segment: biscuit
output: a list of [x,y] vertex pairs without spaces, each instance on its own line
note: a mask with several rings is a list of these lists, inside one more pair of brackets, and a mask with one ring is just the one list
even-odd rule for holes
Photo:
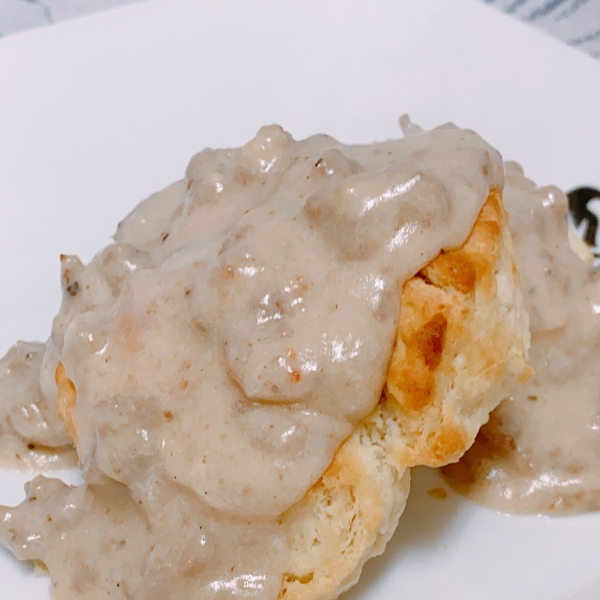
[[436,467],[457,461],[473,442],[479,429],[489,418],[489,414],[509,392],[513,383],[526,381],[532,373],[526,359],[529,346],[529,325],[514,259],[514,248],[508,228],[508,216],[502,205],[500,192],[492,191],[477,220],[470,236],[462,247],[439,255],[404,286],[397,337],[384,394],[400,425],[400,436],[395,448],[395,461],[406,467],[421,465]]
[[55,379],[58,389],[57,400],[56,404],[58,415],[64,424],[70,437],[76,446],[78,437],[77,432],[73,423],[72,415],[72,411],[76,403],[77,396],[75,387],[72,381],[66,376],[64,365],[59,363],[55,372]]
[[287,600],[324,600],[336,597],[356,583],[367,560],[382,553],[395,530],[406,503],[410,485],[410,471],[398,465],[394,459],[394,444],[400,432],[395,416],[389,409],[389,403],[383,402],[358,427],[338,451],[333,462],[317,484],[312,487],[302,500],[282,515],[282,520],[288,524],[292,533],[291,559],[289,568],[283,576],[279,598]]
[[[472,443],[481,425],[487,421],[489,414],[509,392],[511,386],[526,379],[531,373],[526,358],[529,341],[528,319],[522,301],[508,221],[499,192],[493,191],[484,205],[467,241],[459,248],[441,254],[404,285],[396,342],[381,402],[342,445],[324,474],[299,502],[282,514],[279,520],[290,528],[292,542],[289,565],[283,574],[279,598],[287,600],[331,600],[356,583],[367,559],[382,554],[397,525],[409,494],[409,468],[418,465],[440,466],[458,460]],[[70,415],[76,401],[76,390],[59,363],[56,378],[59,389],[58,411],[74,441],[78,438]]]
[[283,577],[279,598],[287,600],[331,600],[356,583],[367,559],[383,553],[404,509],[409,489],[409,467],[419,465],[439,466],[457,460],[472,443],[480,427],[514,384],[527,378],[531,374],[526,358],[529,341],[528,317],[524,310],[507,218],[499,192],[493,191],[482,209],[469,238],[461,248],[440,255],[405,284],[396,341],[385,390],[375,411],[363,421],[338,451],[330,467],[299,503],[281,516],[293,532],[290,567]]

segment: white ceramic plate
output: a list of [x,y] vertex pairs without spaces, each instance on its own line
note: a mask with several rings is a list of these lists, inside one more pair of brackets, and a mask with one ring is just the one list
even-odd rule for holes
[[[283,1],[152,0],[139,4],[0,41],[0,354],[17,339],[45,339],[59,302],[59,252],[78,253],[86,260],[106,241],[118,222],[141,198],[180,177],[191,154],[206,146],[241,145],[264,123],[279,122],[299,138],[324,130],[346,142],[366,142],[398,135],[397,118],[405,111],[426,128],[449,120],[478,131],[509,158],[519,160],[536,181],[563,186],[600,185],[600,63],[474,1],[421,0]],[[600,513],[570,518],[510,517],[492,512],[452,495],[445,501],[430,499],[426,489],[440,485],[435,473],[417,470],[407,511],[384,557],[370,562],[358,587],[345,596],[345,600],[508,600],[600,599]],[[48,582],[0,550],[0,599],[48,600]],[[0,472],[0,503],[18,503],[27,475]]]

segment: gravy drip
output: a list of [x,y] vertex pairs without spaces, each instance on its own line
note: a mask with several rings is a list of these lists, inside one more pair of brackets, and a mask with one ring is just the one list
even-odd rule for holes
[[57,415],[56,406],[56,393],[53,388],[49,397],[42,392],[41,384],[45,344],[32,342],[18,342],[0,361],[0,463],[1,467],[31,470],[51,470],[76,466],[77,458],[73,450],[72,441],[68,436],[64,425]]
[[[43,559],[52,571],[58,600],[69,600],[108,591],[112,598],[177,598],[277,597],[289,546],[279,515],[299,500],[326,469],[343,440],[378,403],[391,354],[403,283],[443,250],[462,245],[491,189],[503,189],[503,166],[499,154],[472,132],[447,128],[368,146],[346,146],[323,134],[296,142],[278,126],[268,126],[241,149],[205,150],[191,159],[184,180],[141,203],[119,226],[114,241],[85,267],[77,257],[62,257],[63,301],[43,358],[50,372],[61,362],[78,395],[71,417],[77,434],[76,447],[86,484],[74,489],[44,478],[33,481],[25,504],[0,514],[0,537],[19,557]],[[9,389],[2,401],[15,402]]]
[[521,386],[492,413],[489,422],[481,430],[474,445],[457,464],[444,467],[442,471],[453,488],[488,506],[508,512],[527,513],[576,513],[600,509],[600,371],[597,366],[600,343],[600,272],[581,260],[569,246],[567,234],[567,198],[555,187],[536,188],[533,182],[525,178],[521,167],[507,162],[504,201],[510,216],[510,227],[514,238],[526,309],[530,314],[531,344],[529,359],[535,373],[525,385]]

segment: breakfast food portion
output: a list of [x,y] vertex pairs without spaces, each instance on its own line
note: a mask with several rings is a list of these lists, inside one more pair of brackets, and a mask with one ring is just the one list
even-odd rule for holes
[[551,186],[539,188],[524,176],[521,167],[509,162],[506,167],[505,203],[509,213],[523,287],[526,308],[530,316],[531,338],[530,362],[535,373],[492,413],[490,420],[481,430],[476,442],[459,463],[445,467],[443,473],[454,488],[487,505],[507,512],[544,513],[574,513],[600,509],[600,372],[597,367],[600,338],[600,273],[591,263],[592,255],[578,244],[572,250],[567,235],[567,199],[561,191]]
[[500,155],[473,132],[447,127],[373,145],[346,146],[323,134],[297,142],[278,126],[268,126],[242,148],[199,152],[190,162],[184,180],[147,199],[119,224],[114,240],[86,266],[75,256],[61,256],[63,302],[46,346],[36,345],[35,361],[27,350],[11,349],[0,377],[1,404],[8,413],[16,402],[39,407],[39,426],[25,428],[7,417],[5,433],[53,447],[75,446],[85,483],[77,488],[39,476],[28,485],[26,502],[15,508],[0,508],[0,541],[20,559],[41,561],[50,572],[56,600],[104,597],[152,600],[250,596],[268,600],[329,600],[355,583],[367,558],[382,553],[403,511],[409,488],[409,467],[421,464],[437,466],[459,459],[495,407],[531,374],[526,359],[530,336],[502,196],[504,170]]

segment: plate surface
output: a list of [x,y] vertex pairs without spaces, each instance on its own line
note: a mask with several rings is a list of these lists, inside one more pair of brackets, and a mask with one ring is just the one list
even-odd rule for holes
[[[478,2],[467,0],[335,0],[286,3],[275,0],[218,1],[154,0],[0,41],[0,354],[17,339],[45,339],[59,303],[59,253],[79,253],[86,261],[106,242],[120,219],[141,199],[183,175],[188,158],[201,148],[244,144],[263,123],[279,122],[297,138],[324,131],[346,142],[366,142],[400,135],[396,120],[403,112],[428,129],[447,120],[476,130],[510,159],[521,161],[530,177],[568,189],[588,185],[600,187],[600,63]],[[360,584],[344,600],[428,600],[442,596],[446,600],[592,600],[600,596],[600,514],[560,518],[506,516],[481,508],[451,494],[447,500],[430,499],[426,490],[440,485],[435,473],[417,469],[409,505],[385,556],[369,563]],[[48,582],[0,550],[0,598],[49,599]],[[16,503],[23,497],[22,484],[30,475],[0,472],[0,503]]]

